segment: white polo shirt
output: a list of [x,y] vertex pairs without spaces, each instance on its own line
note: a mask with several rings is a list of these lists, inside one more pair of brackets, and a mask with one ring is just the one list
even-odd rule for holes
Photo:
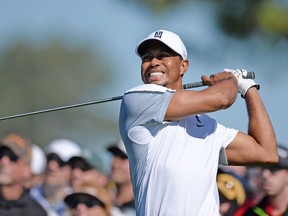
[[147,84],[132,89],[126,92],[122,100],[119,119],[120,132],[126,148],[130,165],[131,177],[135,198],[137,215],[154,216],[158,215],[173,216],[200,216],[219,215],[219,202],[216,178],[220,152],[222,152],[221,158],[225,164],[226,158],[223,149],[233,140],[237,133],[237,130],[227,128],[218,123],[213,119],[205,115],[189,116],[182,120],[173,122],[164,122],[165,113],[172,96],[175,91],[164,87],[152,84]]

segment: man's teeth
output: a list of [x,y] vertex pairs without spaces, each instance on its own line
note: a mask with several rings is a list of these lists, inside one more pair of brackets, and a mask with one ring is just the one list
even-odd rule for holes
[[152,72],[154,73],[150,73],[150,77],[159,76],[163,74],[160,72]]

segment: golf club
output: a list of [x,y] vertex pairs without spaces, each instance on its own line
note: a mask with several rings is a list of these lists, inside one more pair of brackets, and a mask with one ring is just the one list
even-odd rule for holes
[[[109,102],[122,99],[124,97],[122,96],[113,96],[115,97],[106,98],[88,102],[86,102],[75,104],[63,106],[52,108],[41,110],[23,113],[22,114],[18,114],[2,117],[0,117],[0,121],[17,118],[27,116],[56,111],[68,109],[85,106],[102,103]],[[183,89],[188,89],[200,87],[205,86],[207,85],[202,82],[203,81],[197,81],[199,82],[195,82],[182,85]],[[242,78],[249,79],[255,79],[255,75],[254,72],[248,72],[246,76]]]

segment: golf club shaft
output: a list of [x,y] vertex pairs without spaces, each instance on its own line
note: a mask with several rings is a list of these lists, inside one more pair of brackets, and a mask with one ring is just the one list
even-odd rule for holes
[[41,110],[35,111],[19,114],[12,115],[10,116],[2,117],[1,116],[0,121],[5,120],[16,118],[33,115],[44,113],[45,113],[62,110],[74,108],[96,104],[113,101],[115,100],[119,100],[123,98],[123,96],[117,96],[109,98],[108,98],[96,100],[95,101],[85,102],[77,104],[68,105],[59,107],[52,108]]
[[[85,106],[102,103],[109,102],[122,99],[124,97],[122,96],[117,96],[113,97],[87,102],[83,102],[83,103],[69,105],[58,107],[41,110],[35,111],[19,114],[12,115],[4,117],[0,117],[0,121],[5,120],[17,118],[27,116],[45,113],[62,110],[80,107]],[[195,82],[186,84],[183,85],[183,89],[187,89],[205,86],[207,84],[205,84],[201,81],[197,81],[199,82]],[[248,75],[245,77],[243,78],[247,78],[254,79],[255,77],[254,72],[248,72]]]

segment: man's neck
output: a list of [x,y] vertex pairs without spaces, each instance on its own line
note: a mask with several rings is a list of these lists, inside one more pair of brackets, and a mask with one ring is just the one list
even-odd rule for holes
[[7,185],[3,186],[3,184],[0,189],[0,196],[5,200],[18,200],[22,194],[24,190],[23,186],[18,184],[16,185]]
[[286,187],[285,190],[282,191],[282,193],[276,196],[272,196],[268,197],[269,202],[271,207],[271,212],[269,212],[273,215],[280,215],[284,213],[287,209],[288,203],[288,187]]
[[62,199],[70,192],[71,188],[67,185],[68,186],[62,185],[54,186],[46,184],[43,184],[43,189],[44,197],[51,203],[55,203]]
[[182,82],[180,83],[171,84],[164,87],[174,90],[182,90],[183,89],[182,86]]

